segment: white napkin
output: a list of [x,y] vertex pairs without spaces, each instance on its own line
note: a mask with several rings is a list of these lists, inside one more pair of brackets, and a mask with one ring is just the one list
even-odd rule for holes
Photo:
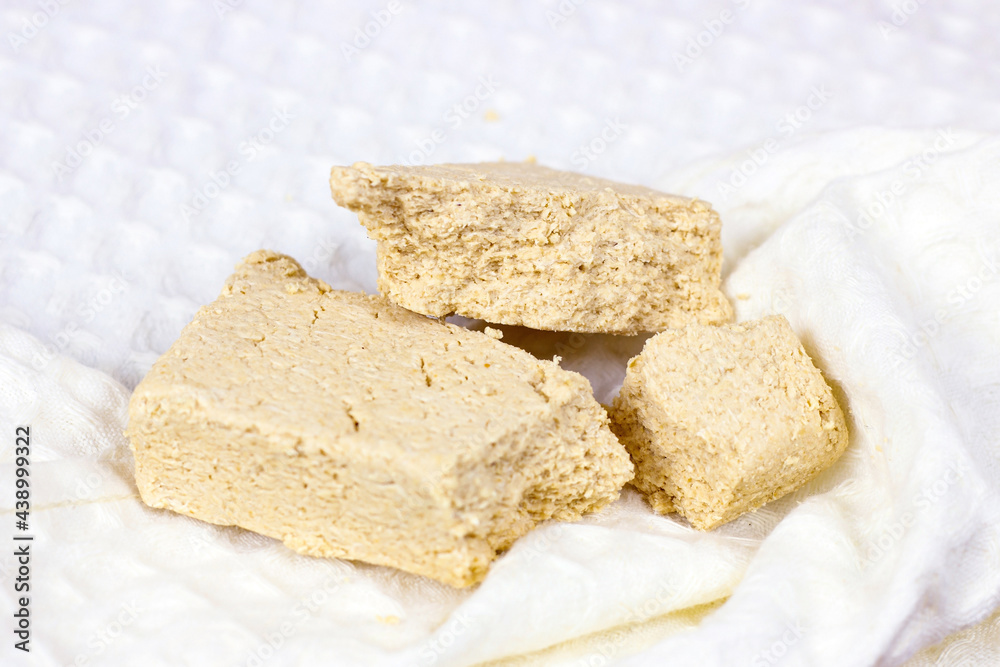
[[[582,654],[544,659],[568,664],[835,665],[899,664],[916,650],[982,618],[1000,602],[1000,200],[1000,140],[961,133],[860,131],[795,139],[746,176],[746,153],[674,173],[662,187],[711,200],[723,216],[727,290],[741,320],[779,311],[786,315],[833,386],[849,415],[852,445],[840,461],[803,489],[708,534],[652,513],[638,495],[628,490],[607,510],[574,525],[550,523],[517,542],[495,565],[483,585],[461,592],[392,569],[298,556],[275,541],[234,528],[220,528],[141,505],[131,479],[131,458],[122,435],[128,391],[108,376],[68,359],[12,325],[0,326],[0,490],[13,488],[13,426],[32,425],[33,661],[10,664],[191,665],[465,665],[540,650],[578,637],[687,610],[690,623],[662,624],[658,633],[610,633]],[[641,348],[642,339],[535,333],[508,327],[506,339],[544,355],[561,354],[565,365],[589,376],[601,401],[614,396],[627,358]],[[334,252],[326,271],[365,284],[369,279],[362,252],[345,264]],[[2,586],[0,614],[10,619],[14,603],[10,585]],[[8,581],[14,558],[5,550],[0,569]],[[9,519],[14,499],[5,492],[0,501]]]

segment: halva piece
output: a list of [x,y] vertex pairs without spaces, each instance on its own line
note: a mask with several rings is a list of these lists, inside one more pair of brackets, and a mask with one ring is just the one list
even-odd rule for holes
[[365,163],[332,168],[331,187],[335,202],[354,211],[377,244],[380,293],[407,309],[433,316],[457,315],[545,330],[634,334],[697,323],[714,324],[730,321],[733,309],[719,288],[722,257],[719,216],[708,204],[639,187],[546,168],[533,163],[496,163],[374,167]]
[[613,501],[633,473],[628,456],[609,429],[608,419],[584,377],[489,337],[404,310],[379,297],[339,291],[308,277],[292,258],[260,250],[241,262],[216,301],[202,309],[134,391],[127,434],[135,454],[137,484],[143,500],[152,507],[165,508],[216,524],[240,526],[276,538],[305,555],[348,558],[397,567],[457,586],[471,585],[483,577],[496,554],[544,519],[574,520]]
[[848,433],[843,413],[820,371],[815,367],[788,323],[781,315],[761,320],[717,327],[699,325],[663,332],[648,340],[641,354],[630,361],[623,387],[611,410],[613,429],[631,454],[637,472],[633,482],[658,513],[679,512],[696,528],[708,530],[798,488],[837,459],[848,445]]

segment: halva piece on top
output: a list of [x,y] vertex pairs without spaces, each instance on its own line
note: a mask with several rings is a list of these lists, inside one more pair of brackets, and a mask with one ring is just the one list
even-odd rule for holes
[[798,488],[837,459],[848,445],[848,433],[843,413],[820,371],[815,367],[784,317],[776,316],[761,320],[718,327],[697,325],[658,334],[647,342],[641,354],[630,361],[624,385],[611,410],[613,428],[630,453],[637,470],[634,483],[658,513],[678,512],[699,529],[708,530]]
[[404,310],[379,297],[338,291],[307,276],[293,258],[258,250],[240,263],[215,302],[203,308],[138,386],[131,400],[128,434],[136,459],[136,479],[143,501],[154,507],[165,508],[216,524],[240,526],[279,539],[294,550],[314,556],[342,557],[397,567],[461,587],[482,579],[495,555],[543,519],[574,520],[613,501],[632,474],[632,466],[584,377],[489,337]]
[[731,320],[733,309],[719,288],[722,254],[719,217],[709,204],[636,186],[550,169],[532,163],[446,164],[422,167],[356,165],[332,168],[331,185],[334,201],[354,211],[377,244],[379,291],[400,306],[435,317],[452,314],[544,330],[635,334],[695,323],[716,324]]

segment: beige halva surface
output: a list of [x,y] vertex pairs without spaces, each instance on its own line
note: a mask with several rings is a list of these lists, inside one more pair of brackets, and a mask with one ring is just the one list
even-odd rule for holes
[[397,567],[461,587],[481,580],[497,553],[544,519],[574,520],[613,501],[633,473],[628,456],[609,429],[607,415],[594,399],[587,379],[485,335],[413,314],[378,297],[337,291],[307,276],[292,258],[260,250],[241,262],[216,301],[202,309],[138,386],[131,401],[128,433],[135,455],[137,484],[144,502],[221,525],[238,525],[282,540],[290,547],[308,555],[349,558]]
[[660,330],[692,323],[716,324],[730,321],[733,309],[719,288],[722,257],[719,217],[708,204],[648,189],[551,169],[531,163],[496,163],[374,167],[366,163],[333,168],[330,182],[335,202],[356,212],[377,245],[380,292],[400,306],[435,317],[456,314],[502,324],[520,325],[543,330],[631,334]]
[[637,465],[634,483],[659,513],[679,512],[696,528],[708,530],[798,488],[837,459],[849,443],[844,416],[821,372],[815,367],[784,317],[774,316],[761,320],[717,327],[699,325],[663,332],[648,340],[641,354],[630,361],[623,387],[612,408],[613,428]]

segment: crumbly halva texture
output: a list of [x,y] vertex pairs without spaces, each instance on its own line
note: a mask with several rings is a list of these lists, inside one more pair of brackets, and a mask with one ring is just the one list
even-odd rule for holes
[[241,262],[216,301],[202,309],[134,391],[127,434],[135,454],[137,486],[145,503],[217,524],[239,526],[280,539],[294,550],[314,556],[350,558],[400,568],[461,587],[480,581],[497,553],[545,519],[574,520],[613,501],[633,474],[629,457],[610,431],[607,415],[593,397],[587,379],[490,337],[403,310],[380,297],[337,291],[306,275],[292,258],[259,250]]
[[636,334],[694,323],[715,324],[731,321],[733,309],[719,288],[722,253],[719,215],[706,203],[649,189],[523,163],[496,163],[374,167],[366,163],[333,168],[330,180],[334,201],[354,211],[377,244],[379,288],[384,296],[411,310],[437,317],[455,314],[501,324],[520,325],[543,330]]
[[648,340],[641,354],[630,360],[623,386],[611,409],[613,429],[629,452],[637,469],[633,485],[640,490],[658,513],[678,512],[698,529],[710,529],[792,491],[833,463],[848,446],[848,432],[843,413],[821,373],[813,364],[784,316],[775,316],[760,320],[718,327],[697,325],[661,333]]

